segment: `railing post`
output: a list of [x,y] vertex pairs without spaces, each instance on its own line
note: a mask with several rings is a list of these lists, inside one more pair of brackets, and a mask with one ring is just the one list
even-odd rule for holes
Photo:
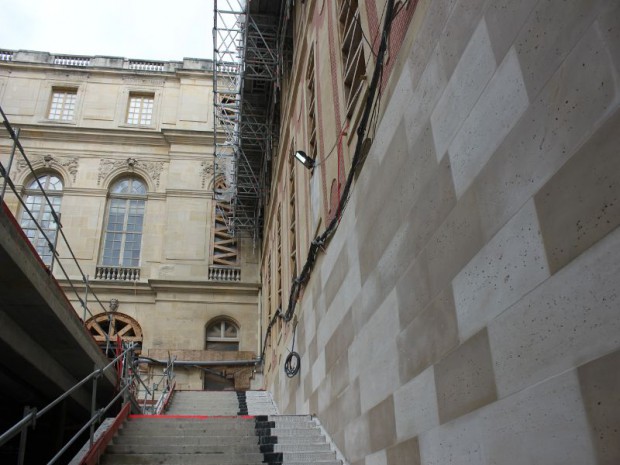
[[16,137],[14,141],[9,160],[5,173],[3,173],[4,181],[1,193],[0,194],[0,206],[4,199],[5,194],[9,176],[11,170],[15,152],[17,145],[17,140],[19,139],[20,129],[18,128],[15,132]]
[[[27,439],[27,434],[29,423],[25,423],[22,427],[21,431],[19,448],[18,455],[18,465],[23,465],[24,463],[26,447]],[[36,409],[30,409],[27,405],[24,409],[24,418],[29,417],[36,415]],[[34,426],[34,420],[32,424]]]
[[89,283],[89,275],[85,275],[84,279],[85,285],[85,297],[82,305],[83,307],[83,323],[87,322],[86,321],[87,303],[88,299]]
[[[91,401],[91,420],[95,414],[96,410],[96,405],[97,389],[98,379],[102,374],[100,370],[93,378],[93,383]],[[89,439],[90,437],[90,447],[92,448],[94,444],[94,439],[95,423],[93,422],[90,426]],[[97,370],[96,364],[94,369]]]
[[58,236],[58,231],[60,227],[61,213],[57,213],[58,218],[58,222],[56,224],[56,229],[54,237],[54,242],[53,247],[51,250],[52,254],[49,269],[52,272],[57,252]]

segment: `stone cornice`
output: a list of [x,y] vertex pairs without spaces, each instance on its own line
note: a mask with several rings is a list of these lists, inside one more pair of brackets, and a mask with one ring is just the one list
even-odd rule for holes
[[176,129],[169,129],[163,128],[162,130],[163,136],[169,144],[184,144],[207,145],[213,145],[214,143],[213,131],[182,130]]
[[213,197],[213,193],[209,191],[205,191],[184,189],[167,189],[164,194],[168,197],[181,197],[185,198],[189,197],[196,198],[205,198],[210,199]]
[[202,281],[182,281],[154,279],[149,279],[148,282],[154,291],[159,292],[165,291],[181,293],[206,292],[232,294],[230,295],[239,294],[256,295],[260,288],[260,284],[256,283],[236,282],[232,283],[228,282]]
[[107,128],[85,128],[73,126],[69,127],[39,124],[35,125],[31,124],[19,124],[21,132],[20,137],[24,139],[61,140],[64,142],[95,143],[102,143],[114,145],[129,144],[134,144],[156,146],[167,146],[168,144],[161,132],[152,131],[136,130],[111,129]]

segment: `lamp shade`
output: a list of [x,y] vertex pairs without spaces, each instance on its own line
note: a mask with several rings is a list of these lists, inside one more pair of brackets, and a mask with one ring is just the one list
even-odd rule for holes
[[297,150],[294,154],[295,158],[301,162],[306,168],[311,169],[315,166],[315,161],[310,157],[303,151],[302,151]]

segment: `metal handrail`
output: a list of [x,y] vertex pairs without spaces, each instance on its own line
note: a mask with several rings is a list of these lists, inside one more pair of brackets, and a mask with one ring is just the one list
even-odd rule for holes
[[[154,385],[151,391],[140,377],[136,365],[136,358],[133,353],[137,346],[134,342],[126,345],[122,352],[104,367],[96,369],[41,410],[27,409],[24,417],[0,436],[0,447],[21,433],[21,437],[18,462],[19,465],[23,465],[27,438],[27,431],[29,427],[35,429],[37,420],[90,381],[92,380],[93,386],[91,397],[91,417],[80,429],[54,456],[47,464],[53,465],[85,431],[90,427],[89,442],[92,448],[94,444],[95,423],[102,419],[103,415],[123,396],[124,404],[128,402],[136,403],[135,394],[136,386],[142,384],[153,401],[155,392],[165,380],[165,386],[157,402],[148,409],[145,404],[142,409],[143,414],[160,414],[166,400],[174,386],[174,366],[176,358],[170,359],[159,382]],[[115,396],[105,407],[97,409],[96,404],[98,380],[108,370],[120,362],[122,362],[121,373],[121,388]]]
[[[10,188],[22,207],[41,233],[47,243],[53,258],[60,268],[71,289],[84,311],[83,324],[86,320],[86,312],[91,316],[95,316],[88,307],[87,302],[89,291],[104,312],[108,311],[91,287],[88,276],[84,272],[64,233],[60,218],[37,176],[33,167],[19,139],[19,129],[15,130],[12,126],[0,105],[0,114],[2,118],[2,122],[13,142],[13,146],[7,169],[0,162],[0,175],[5,179],[0,194],[0,205],[3,203],[6,187]],[[85,300],[80,296],[77,289],[60,260],[56,244],[58,233],[54,242],[53,242],[36,219],[26,204],[10,177],[10,172],[15,156],[16,150],[20,153],[34,178],[57,225],[57,230],[60,234],[73,262],[76,266],[86,290]],[[103,330],[98,322],[94,321],[104,335],[107,344],[111,344],[107,331]]]
[[[38,411],[34,409],[28,412],[25,417],[0,436],[0,447],[10,440],[29,426],[34,426],[39,419],[54,407],[71,395],[90,380],[95,380],[102,376],[108,369],[112,367],[120,360],[124,358],[126,359],[128,354],[134,355],[135,344],[132,344],[103,368],[96,369],[68,390],[62,394],[49,404],[42,409]],[[123,392],[128,388],[129,383],[120,391]],[[96,390],[95,388],[92,396],[96,398]]]
[[[146,385],[140,380],[145,388],[145,395],[142,401],[142,409],[144,413],[159,414],[163,408],[166,397],[174,385],[174,366],[176,362],[176,356],[169,359],[161,375],[157,375],[160,377],[159,382],[152,384],[152,388],[151,392]],[[165,385],[161,392],[157,401],[155,403],[155,393],[160,390],[160,387],[164,381],[166,381]],[[150,406],[147,406],[147,400],[150,395]]]

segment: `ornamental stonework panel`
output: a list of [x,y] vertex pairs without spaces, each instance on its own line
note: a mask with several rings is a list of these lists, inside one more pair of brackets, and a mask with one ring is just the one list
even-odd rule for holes
[[112,171],[123,169],[131,172],[138,168],[147,173],[156,186],[159,187],[161,174],[164,166],[164,162],[138,160],[134,158],[128,158],[126,159],[101,159],[99,167],[97,184],[100,185],[102,180],[106,178]]
[[[47,168],[56,169],[60,171],[66,171],[71,177],[73,182],[75,182],[79,167],[79,157],[68,157],[56,156],[49,154],[44,155],[32,156],[30,162],[34,170],[35,169]],[[16,163],[16,173],[20,174],[28,168],[28,164],[24,159],[20,158]]]

